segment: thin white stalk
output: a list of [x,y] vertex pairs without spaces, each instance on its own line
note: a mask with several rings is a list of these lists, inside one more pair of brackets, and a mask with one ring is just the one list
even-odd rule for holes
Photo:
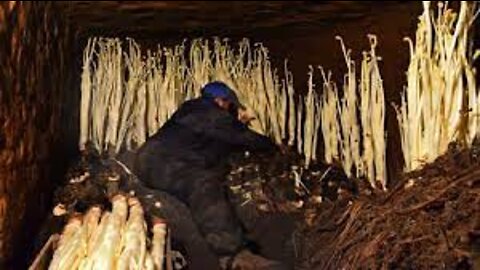
[[85,146],[89,139],[89,118],[91,117],[90,108],[91,99],[92,91],[92,67],[91,67],[93,59],[92,59],[97,43],[97,38],[92,38],[94,39],[89,39],[87,45],[84,50],[83,55],[83,63],[81,79],[81,94],[80,117],[80,133],[79,150],[85,150]]

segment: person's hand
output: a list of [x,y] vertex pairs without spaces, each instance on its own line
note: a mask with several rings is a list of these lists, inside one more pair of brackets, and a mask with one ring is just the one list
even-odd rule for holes
[[243,123],[243,124],[248,125],[248,123],[255,119],[255,117],[249,111],[245,109],[239,108],[238,111],[238,120]]

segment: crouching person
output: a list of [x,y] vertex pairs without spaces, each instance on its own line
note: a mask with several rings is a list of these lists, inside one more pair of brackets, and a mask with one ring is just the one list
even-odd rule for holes
[[[222,182],[228,172],[228,156],[237,151],[277,151],[277,147],[270,139],[249,129],[237,114],[238,110],[243,108],[233,90],[221,82],[214,82],[206,85],[202,90],[202,97],[186,101],[160,129],[139,149],[135,163],[134,170],[138,177],[149,187],[167,192],[177,198],[188,206],[197,225],[212,249],[222,260],[226,267],[234,265],[242,269],[281,269],[275,262],[264,259],[249,252],[244,249],[244,239],[240,223],[234,213],[233,208],[229,203]],[[260,264],[269,267],[265,268],[259,268]],[[253,268],[250,264],[257,264]]]

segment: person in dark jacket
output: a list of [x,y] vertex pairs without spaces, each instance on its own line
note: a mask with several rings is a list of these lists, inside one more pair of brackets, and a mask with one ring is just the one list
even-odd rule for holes
[[149,187],[167,192],[176,197],[188,206],[196,223],[206,240],[217,255],[221,256],[231,256],[239,252],[243,247],[244,241],[240,225],[227,198],[222,182],[228,172],[228,156],[237,151],[274,151],[279,148],[270,139],[249,129],[238,117],[237,111],[243,108],[233,90],[221,82],[212,82],[203,87],[202,97],[184,102],[168,121],[139,149],[135,167],[136,175]]

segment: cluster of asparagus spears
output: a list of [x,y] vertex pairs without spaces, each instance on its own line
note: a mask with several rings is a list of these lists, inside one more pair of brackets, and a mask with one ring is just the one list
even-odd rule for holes
[[163,269],[164,262],[166,231],[166,224],[160,219],[153,220],[153,227],[150,235],[144,216],[144,211],[139,200],[134,197],[128,197],[124,195],[116,195],[111,199],[112,211],[104,211],[98,206],[93,206],[83,215],[79,214],[71,217],[63,230],[49,267],[50,270],[71,269],[152,269]]

